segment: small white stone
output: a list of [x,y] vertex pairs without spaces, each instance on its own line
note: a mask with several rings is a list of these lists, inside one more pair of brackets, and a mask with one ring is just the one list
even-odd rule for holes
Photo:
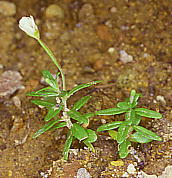
[[105,25],[111,28],[112,28],[112,22],[109,20],[105,22]]
[[165,104],[166,102],[164,96],[160,95],[159,94],[156,98],[156,100],[161,102]]
[[21,101],[19,97],[18,96],[14,96],[12,99],[14,103],[14,104],[17,108],[21,108]]
[[113,6],[112,8],[111,6],[110,12],[113,13],[117,12],[117,8]]
[[105,119],[101,119],[101,123],[104,124],[106,124],[106,120]]
[[125,30],[123,31],[128,30],[129,30],[129,27],[127,26],[122,25],[121,28],[121,30]]
[[40,172],[41,177],[46,178],[48,178],[48,174],[44,173],[45,172]]
[[133,56],[130,55],[125,52],[127,51],[121,50],[120,50],[119,54],[120,52],[120,60],[124,63],[132,62],[133,60]]
[[135,174],[136,172],[135,166],[133,164],[129,164],[127,168],[127,172],[130,174]]
[[79,170],[78,168],[77,174],[77,178],[91,178],[91,177],[88,171],[84,168],[80,168]]
[[127,172],[125,172],[122,176],[122,177],[127,178],[129,176]]
[[147,53],[144,53],[143,56],[144,58],[148,58],[146,57],[151,56]]
[[70,149],[69,152],[74,154],[75,156],[78,155],[79,150],[77,149]]
[[108,52],[112,54],[115,50],[115,48],[114,47],[110,47],[108,50]]

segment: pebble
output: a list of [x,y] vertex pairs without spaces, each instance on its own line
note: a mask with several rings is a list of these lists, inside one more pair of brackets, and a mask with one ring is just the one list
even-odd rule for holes
[[120,50],[119,54],[120,52],[120,60],[124,63],[132,62],[133,61],[133,57],[130,55],[125,52],[127,51],[121,50]]
[[3,69],[4,67],[1,63],[0,65],[0,69]]
[[21,83],[21,81],[22,77],[20,73],[16,71],[8,70],[1,74],[0,79],[0,100],[2,100],[7,97],[8,97],[13,94],[13,93],[19,89],[22,89],[23,87]]
[[106,124],[106,120],[105,119],[101,119],[101,123],[104,124]]
[[133,164],[129,164],[127,168],[127,172],[130,174],[135,174],[136,173],[136,169],[134,165]]
[[125,178],[130,176],[128,174],[127,172],[126,172],[121,176]]
[[109,26],[107,26],[103,24],[99,24],[101,25],[97,25],[96,30],[96,32],[98,36],[101,40],[105,40],[109,41],[112,40],[112,36],[108,27]]
[[110,47],[108,50],[109,53],[112,54],[115,52],[115,48],[114,47]]
[[46,178],[48,178],[48,174],[44,173],[45,172],[40,172],[41,177]]
[[14,96],[12,99],[15,106],[20,109],[21,107],[21,101],[19,97],[18,96]]
[[64,12],[62,8],[56,4],[52,4],[48,6],[45,12],[46,17],[49,18],[58,17],[59,19],[63,19],[65,15],[64,16]]
[[113,7],[110,8],[110,12],[113,13],[117,12],[117,8],[113,6]]
[[16,7],[14,3],[6,1],[0,1],[0,15],[7,16],[12,16],[16,14]]
[[156,100],[161,102],[165,104],[166,102],[164,96],[158,95],[156,98]]
[[96,71],[101,70],[102,70],[102,69],[104,65],[104,60],[103,59],[99,59],[96,61],[95,62],[93,65],[93,67]]
[[77,174],[77,178],[91,178],[91,177],[88,171],[84,168],[80,168],[79,170],[78,168]]
[[79,150],[77,149],[70,149],[69,152],[74,154],[75,156],[78,155]]

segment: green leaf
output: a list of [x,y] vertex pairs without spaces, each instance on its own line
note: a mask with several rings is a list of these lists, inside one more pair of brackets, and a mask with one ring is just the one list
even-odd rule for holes
[[108,108],[110,109],[106,109],[98,111],[94,114],[99,115],[113,115],[120,114],[128,111],[126,109],[116,108]]
[[68,160],[68,156],[69,150],[73,141],[73,136],[71,131],[69,131],[67,135],[67,138],[65,143],[64,148],[63,154],[64,160]]
[[54,96],[58,96],[57,90],[53,89],[55,88],[50,87],[46,87],[46,88],[41,89],[37,91],[31,92],[25,95],[30,96],[37,96],[41,97]]
[[135,113],[135,117],[132,117],[131,122],[132,120],[132,125],[139,125],[139,124],[141,120],[141,116]]
[[124,121],[117,121],[109,123],[108,123],[101,126],[97,129],[97,132],[108,130],[111,130],[119,127],[123,122]]
[[135,134],[130,135],[130,141],[141,143],[147,143],[152,141],[153,140],[146,137],[144,137],[141,133],[137,132],[133,133]]
[[131,121],[132,123],[132,125],[138,125],[139,124],[141,120],[141,116],[137,115],[135,112],[135,110],[131,109],[127,112],[126,112],[125,116],[125,120],[127,121]]
[[89,122],[88,118],[83,115],[79,112],[78,111],[70,110],[71,111],[67,112],[70,117],[75,120],[77,120],[80,124],[84,124],[82,123],[87,124]]
[[46,83],[50,85],[52,87],[58,89],[58,84],[56,80],[48,70],[44,70],[43,72],[42,70],[42,73]]
[[66,97],[68,95],[68,91],[60,91],[60,94],[57,96],[61,98],[63,97]]
[[125,119],[126,121],[130,121],[131,119],[131,115],[133,114],[133,110],[131,109],[125,113]]
[[137,130],[135,131],[140,132],[138,133],[149,139],[160,141],[162,141],[161,137],[158,136],[158,135],[151,131],[141,126],[133,126],[134,130]]
[[131,106],[126,102],[119,102],[118,104],[117,102],[117,107],[123,109],[129,109]]
[[127,139],[128,135],[129,134],[131,130],[131,126],[125,125],[121,125],[118,129],[117,142],[120,144],[125,140]]
[[53,120],[49,122],[40,129],[35,133],[34,132],[33,138],[36,138],[42,134],[50,129],[58,122],[59,122],[59,118],[58,120]]
[[86,131],[88,135],[88,139],[87,137],[84,141],[92,143],[96,141],[97,140],[97,136],[95,132],[96,131],[90,130],[92,129],[87,129]]
[[44,119],[45,121],[49,121],[50,120],[54,117],[62,110],[63,106],[61,105],[60,104],[59,108],[54,109],[54,108],[49,109],[49,110],[47,114]]
[[102,81],[95,81],[91,82],[84,84],[79,85],[75,87],[69,91],[68,96],[69,97],[75,93],[76,92],[84,88],[97,84],[101,82]]
[[67,126],[66,122],[61,122],[57,124],[52,128],[56,129],[60,128],[65,127]]
[[53,107],[55,106],[55,104],[44,100],[32,100],[31,102],[39,106],[50,107],[48,108]]
[[138,113],[138,115],[150,118],[155,118],[159,119],[162,118],[162,115],[159,113],[155,111],[143,108],[136,108],[135,111],[137,115]]
[[130,97],[130,103],[132,104],[134,102],[134,98],[136,94],[136,91],[135,90],[131,90]]
[[43,88],[36,91],[34,92],[38,92],[38,93],[42,91],[57,91],[57,90],[50,86]]
[[132,104],[131,105],[131,106],[133,109],[136,105],[137,107],[138,102],[137,102],[139,98],[141,95],[142,94],[136,94],[134,98],[134,100]]
[[89,142],[85,140],[83,141],[86,146],[93,152],[95,152],[95,150],[92,144]]
[[130,99],[131,107],[134,108],[137,104],[137,102],[139,98],[141,95],[142,94],[137,94],[135,90],[132,90],[130,94]]
[[131,143],[128,139],[126,140],[119,145],[119,155],[121,159],[127,157],[127,156],[129,152],[128,147],[131,146]]
[[84,116],[84,117],[88,119],[91,117],[92,117],[96,114],[92,113],[87,113],[82,115]]
[[108,132],[111,138],[115,140],[117,140],[117,136],[118,132],[113,130],[109,130]]
[[75,103],[72,109],[72,110],[76,110],[76,111],[80,109],[80,108],[86,104],[91,97],[92,96],[85,96],[83,97]]
[[42,91],[38,92],[31,92],[26,95],[28,96],[32,96],[45,97],[54,96],[58,96],[59,94],[53,91]]
[[50,103],[54,104],[54,106],[59,105],[58,103],[57,105],[57,99],[56,101],[57,97],[51,96],[50,97],[46,97],[42,98],[42,100]]
[[71,129],[73,136],[79,140],[80,141],[84,140],[84,139],[88,138],[88,134],[85,129],[78,124],[76,123],[74,123]]
[[94,152],[95,152],[93,145],[91,143],[95,142],[97,140],[97,136],[95,132],[96,131],[90,130],[92,129],[87,129],[86,131],[88,135],[88,138],[87,138],[83,141],[85,145],[89,148]]

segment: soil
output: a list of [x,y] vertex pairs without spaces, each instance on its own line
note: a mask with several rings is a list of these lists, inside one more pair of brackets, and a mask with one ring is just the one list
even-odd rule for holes
[[[30,0],[26,1],[20,0],[0,1],[0,74],[9,70],[19,72],[22,77],[22,88],[16,87],[17,91],[0,99],[0,177],[25,178],[55,177],[66,178],[75,177],[79,168],[85,168],[93,178],[128,177],[138,177],[142,170],[146,175],[161,175],[167,166],[172,164],[171,152],[172,148],[172,30],[172,3],[168,0],[159,1],[145,0],[56,0]],[[40,83],[41,71],[46,69],[54,73],[58,72],[56,68],[36,41],[23,33],[18,27],[18,20],[23,16],[33,15],[39,27],[41,37],[59,60],[67,79],[67,88],[71,89],[74,85],[96,80],[103,81],[101,85],[95,86],[79,92],[71,98],[69,105],[84,95],[91,94],[92,98],[88,104],[82,109],[83,113],[115,106],[118,101],[123,101],[133,89],[142,94],[139,105],[146,108],[156,110],[163,114],[163,119],[143,119],[141,125],[155,132],[163,138],[162,142],[155,141],[145,144],[132,144],[133,153],[124,159],[120,160],[117,151],[117,143],[109,138],[106,132],[98,136],[98,141],[94,144],[96,152],[92,153],[80,143],[74,143],[71,150],[68,163],[62,160],[62,154],[67,130],[63,129],[48,132],[33,140],[32,136],[44,123],[43,119],[47,111],[37,107],[30,102],[31,98],[25,94],[44,86]],[[111,116],[95,117],[91,119],[89,127],[95,129],[103,123],[122,118],[122,114],[119,118]],[[135,169],[133,173],[127,171],[130,165],[134,165]],[[124,60],[120,55],[121,51],[125,51],[126,57]],[[114,165],[112,161],[120,161],[121,165]]]

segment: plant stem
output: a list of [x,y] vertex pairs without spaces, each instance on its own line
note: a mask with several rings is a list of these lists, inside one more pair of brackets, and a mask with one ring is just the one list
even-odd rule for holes
[[[52,52],[48,47],[41,39],[37,39],[37,40],[39,43],[43,48],[49,56],[60,72],[61,73],[62,81],[62,88],[65,92],[66,89],[65,82],[65,77],[64,75],[61,67],[58,63],[56,59],[56,58]],[[62,101],[64,108],[63,107],[64,112],[65,122],[66,122],[69,129],[72,127],[72,123],[69,116],[67,114],[68,109],[67,106],[67,98],[63,97],[65,98],[62,98]]]
[[37,39],[37,40],[39,43],[43,48],[49,56],[60,72],[61,73],[62,81],[62,87],[64,91],[66,90],[65,81],[65,76],[64,75],[61,67],[58,63],[56,59],[56,58],[52,52],[47,46],[41,39]]

